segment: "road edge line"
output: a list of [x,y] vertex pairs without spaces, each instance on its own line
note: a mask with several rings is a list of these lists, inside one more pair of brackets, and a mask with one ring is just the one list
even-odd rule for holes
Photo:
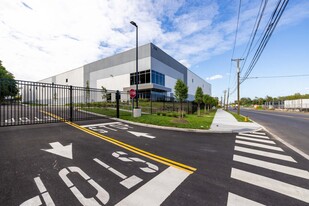
[[292,145],[281,138],[275,134],[273,133],[268,129],[264,126],[256,122],[251,119],[251,121],[252,121],[261,126],[262,128],[263,129],[270,134],[276,139],[282,143],[290,149],[297,153],[306,159],[309,160],[309,155]]

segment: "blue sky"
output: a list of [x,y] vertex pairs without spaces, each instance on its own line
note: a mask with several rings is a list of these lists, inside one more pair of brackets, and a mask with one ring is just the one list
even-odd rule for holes
[[[0,58],[6,68],[14,74],[17,79],[30,80],[36,81],[68,70],[76,68],[88,63],[129,49],[135,46],[135,30],[129,22],[133,19],[139,26],[139,39],[140,45],[152,42],[185,65],[191,70],[212,84],[212,96],[222,97],[224,90],[229,87],[234,88],[236,69],[236,64],[231,62],[235,33],[239,0],[216,1],[212,0],[195,1],[175,0],[171,1],[161,0],[115,0],[111,1],[103,0],[84,1],[80,0],[47,0],[43,1],[35,0],[2,0],[0,4]],[[268,44],[250,76],[254,77],[265,76],[276,76],[302,74],[309,74],[308,50],[309,46],[309,0],[291,0]],[[241,96],[248,97],[282,96],[297,93],[309,93],[309,77],[263,79],[248,79],[241,86]],[[257,0],[242,0],[238,33],[234,55],[234,58],[241,58],[249,39],[261,1]],[[267,5],[258,36],[266,24],[278,0],[269,0]],[[231,100],[236,99],[236,92],[231,96]]]

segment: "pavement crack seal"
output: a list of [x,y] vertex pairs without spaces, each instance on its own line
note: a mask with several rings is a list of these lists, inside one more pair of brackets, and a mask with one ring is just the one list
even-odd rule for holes
[[99,138],[103,140],[113,144],[130,151],[137,154],[148,158],[160,163],[180,169],[185,171],[191,174],[197,170],[196,168],[177,162],[154,154],[143,150],[125,143],[112,138],[93,131],[89,129],[82,127],[77,124],[76,124],[56,115],[45,111],[40,111],[42,112],[61,121],[84,132]]

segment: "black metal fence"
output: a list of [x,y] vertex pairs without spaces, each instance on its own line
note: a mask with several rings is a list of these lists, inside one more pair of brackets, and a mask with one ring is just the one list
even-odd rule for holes
[[[64,121],[75,121],[102,118],[102,116],[98,116],[97,113],[109,116],[115,117],[119,116],[132,115],[132,110],[134,105],[133,101],[130,97],[129,92],[121,92],[117,95],[116,91],[107,91],[103,89],[96,89],[87,87],[83,87],[35,82],[14,80],[4,79],[0,79],[0,126],[9,126],[35,124],[50,123]],[[197,105],[192,102],[187,101],[182,103],[176,101],[175,98],[161,95],[150,94],[149,98],[139,98],[139,106],[142,110],[142,114],[154,114],[160,112],[177,112],[181,110],[188,114],[194,113],[197,109]],[[117,107],[117,96],[119,99],[119,107]]]
[[[150,97],[148,98],[139,98],[139,106],[144,114],[154,114],[160,112],[177,112],[181,110],[182,109],[185,113],[190,114],[191,114],[197,111],[197,105],[193,102],[189,101],[185,101],[181,103],[174,98],[173,97],[151,94],[150,92]],[[134,104],[132,99],[130,99],[130,100],[126,98],[127,99],[121,99],[120,104],[120,109],[127,110],[132,110],[136,100],[134,98]],[[122,92],[121,91],[121,96],[123,96],[127,95],[126,93]]]
[[[44,83],[37,82],[21,81],[5,79],[0,79],[0,126],[6,126],[19,125],[32,124],[49,123],[63,121],[73,121],[93,119],[102,117],[88,113],[87,110],[94,107],[113,106],[106,104],[106,96],[102,101],[102,90],[90,88]],[[109,93],[115,93],[113,90]]]

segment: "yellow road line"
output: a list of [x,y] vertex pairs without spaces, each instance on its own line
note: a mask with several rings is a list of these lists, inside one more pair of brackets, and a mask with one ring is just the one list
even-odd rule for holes
[[197,169],[181,163],[162,157],[140,149],[112,138],[93,131],[89,129],[79,126],[79,125],[72,122],[66,120],[54,114],[47,112],[43,111],[42,112],[60,120],[71,126],[72,126],[87,133],[106,141],[118,146],[135,153],[148,158],[166,165],[174,167],[185,171],[190,173],[191,175],[194,171],[198,170]]

